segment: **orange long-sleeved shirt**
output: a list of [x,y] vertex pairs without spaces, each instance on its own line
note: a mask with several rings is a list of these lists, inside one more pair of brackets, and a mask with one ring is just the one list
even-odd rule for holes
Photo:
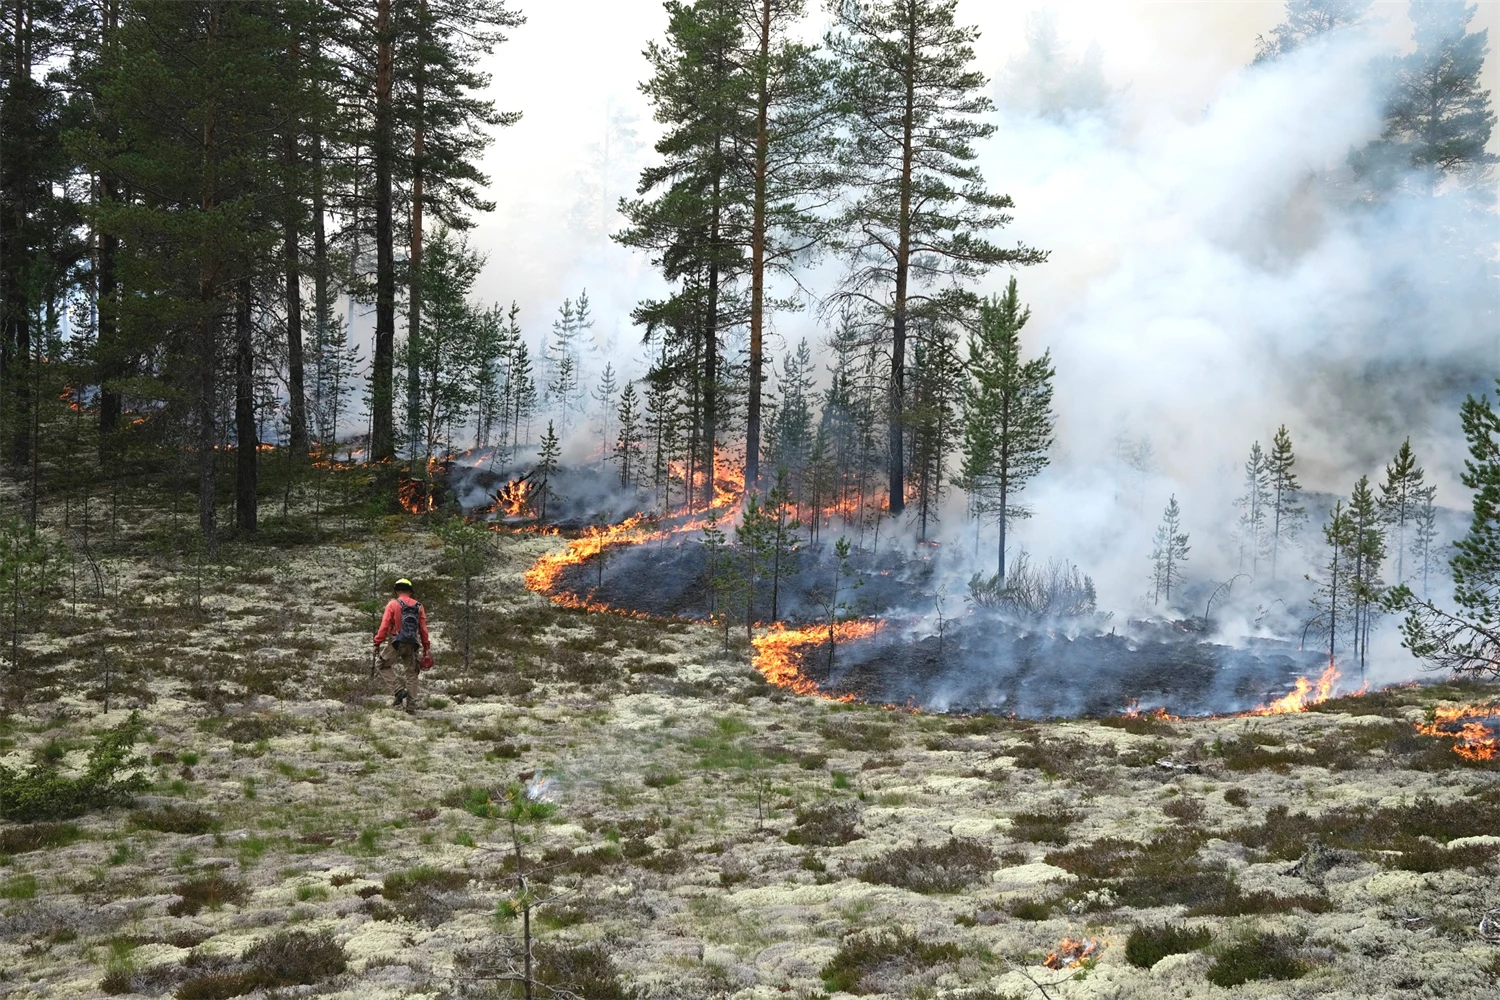
[[[376,644],[384,642],[387,637],[399,633],[401,626],[401,608],[404,603],[399,597],[390,601],[385,609],[379,629],[374,638]],[[425,654],[430,652],[430,644],[424,607],[417,602],[412,602],[417,604],[418,612],[418,630],[422,647]]]

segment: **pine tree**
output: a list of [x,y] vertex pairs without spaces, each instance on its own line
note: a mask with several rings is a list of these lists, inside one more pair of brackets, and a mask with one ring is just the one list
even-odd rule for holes
[[1266,522],[1275,502],[1271,470],[1268,460],[1258,442],[1253,443],[1250,456],[1245,465],[1244,494],[1234,502],[1241,509],[1240,524],[1241,542],[1240,569],[1243,570],[1247,549],[1250,557],[1252,578],[1258,574],[1258,559],[1267,553]]
[[1420,573],[1422,584],[1422,601],[1429,600],[1429,574],[1435,553],[1434,549],[1437,539],[1436,509],[1435,502],[1436,486],[1428,485],[1418,494],[1413,523],[1412,552]]
[[1488,49],[1486,29],[1470,33],[1468,26],[1478,8],[1462,0],[1412,0],[1407,11],[1414,24],[1415,49],[1384,64],[1390,80],[1383,135],[1350,157],[1356,173],[1370,181],[1379,191],[1391,188],[1410,170],[1425,193],[1432,194],[1444,177],[1459,177],[1472,186],[1480,185],[1497,156],[1486,150],[1497,118],[1484,85],[1483,68]]
[[[469,211],[494,209],[479,193],[488,180],[478,169],[478,160],[498,129],[518,122],[520,113],[496,111],[493,102],[478,97],[489,85],[489,76],[478,69],[479,62],[505,40],[504,29],[524,24],[524,17],[506,7],[505,0],[419,0],[396,9],[398,42],[391,69],[399,84],[395,126],[402,137],[396,148],[411,150],[402,172],[409,178],[410,214],[407,276],[409,281],[407,312],[409,342],[418,342],[427,327],[422,323],[425,222],[427,212],[432,212],[443,229],[462,230],[470,227]],[[408,365],[407,421],[414,426],[421,402],[418,373]]]
[[788,488],[795,496],[801,493],[797,488],[812,444],[814,421],[812,409],[814,378],[810,347],[804,338],[794,351],[784,355],[777,379],[777,394],[766,439],[766,465],[788,481]]
[[672,370],[663,352],[646,375],[646,436],[651,448],[651,481],[653,489],[658,492],[658,502],[663,514],[670,511],[671,460],[677,448],[677,404]]
[[551,482],[559,468],[558,461],[561,452],[560,441],[555,431],[553,421],[549,420],[547,428],[542,440],[535,472],[538,476],[539,523],[545,523],[548,498],[556,495],[551,491]]
[[[1329,553],[1324,576],[1312,601],[1316,612],[1314,624],[1321,618],[1327,621],[1328,653],[1330,667],[1335,663],[1341,624],[1340,612],[1352,620],[1350,592],[1353,588],[1352,550],[1357,544],[1358,536],[1355,522],[1340,499],[1335,504],[1323,532]],[[1346,622],[1343,628],[1352,631]]]
[[1379,506],[1383,521],[1396,531],[1395,551],[1397,558],[1396,584],[1405,583],[1404,557],[1408,548],[1407,535],[1408,527],[1416,520],[1422,495],[1425,490],[1423,469],[1417,465],[1407,437],[1392,462],[1386,466],[1386,480],[1380,485]]
[[576,308],[572,299],[565,299],[553,324],[553,339],[547,354],[548,379],[546,387],[546,402],[556,408],[564,435],[570,429],[574,415],[582,413],[582,338],[586,325],[586,291],[579,304],[583,308]]
[[618,402],[615,394],[620,390],[612,364],[607,361],[599,379],[591,394],[598,407],[601,435],[601,466],[608,461],[614,445],[611,433],[611,419]]
[[639,466],[642,455],[641,428],[641,416],[634,382],[628,380],[620,395],[617,412],[618,432],[614,447],[614,454],[619,463],[621,485],[628,488],[639,479]]
[[748,175],[749,218],[734,230],[747,246],[750,287],[746,443],[746,483],[759,484],[765,321],[773,306],[787,307],[768,296],[767,277],[807,262],[828,236],[830,216],[820,210],[837,181],[832,166],[835,149],[837,104],[831,91],[832,68],[813,48],[794,39],[806,6],[805,0],[753,0],[740,6],[746,49],[741,58],[750,79],[750,102],[741,170]]
[[[116,132],[113,141],[87,141],[89,163],[137,195],[97,205],[97,226],[117,237],[128,251],[116,258],[115,276],[129,293],[120,295],[122,323],[133,329],[121,339],[140,345],[147,339],[171,378],[174,416],[193,425],[198,465],[199,524],[207,554],[217,552],[216,454],[223,424],[220,369],[231,342],[237,350],[235,395],[248,403],[236,416],[241,438],[252,438],[255,421],[251,399],[254,358],[243,358],[248,317],[235,316],[234,337],[227,336],[236,304],[250,302],[255,280],[268,276],[266,262],[275,262],[277,199],[273,177],[281,105],[286,98],[278,69],[286,38],[279,25],[252,6],[201,2],[143,2],[127,6],[98,67],[103,110]],[[249,500],[251,464],[238,465],[239,499]],[[219,127],[200,132],[181,128],[184,121],[211,121]]]
[[1296,460],[1289,432],[1283,423],[1277,430],[1268,462],[1271,494],[1271,580],[1276,581],[1278,556],[1284,540],[1289,540],[1305,518],[1305,509],[1297,503],[1300,493],[1300,487],[1294,471]]
[[[526,345],[517,332],[516,345],[508,368],[507,383],[507,405],[511,435],[511,456],[517,455],[522,441],[522,426],[526,427],[525,444],[530,445],[530,419],[536,409],[537,395],[530,356]],[[511,315],[514,330],[514,308]]]
[[745,141],[752,80],[742,63],[746,26],[737,0],[669,0],[665,43],[650,43],[645,53],[654,73],[642,86],[665,133],[654,147],[662,161],[643,170],[638,187],[641,198],[621,202],[628,226],[614,237],[620,244],[650,252],[652,263],[675,288],[666,298],[642,301],[632,313],[635,322],[672,340],[679,352],[694,357],[692,385],[701,396],[690,436],[692,446],[687,479],[690,507],[697,477],[702,476],[702,496],[711,499],[719,428],[720,344],[735,280],[745,272],[743,246],[731,232],[746,200],[746,177],[737,167],[735,151]]
[[[985,234],[1010,222],[1011,198],[986,191],[973,144],[993,134],[995,125],[985,120],[993,105],[982,93],[986,79],[971,67],[976,29],[955,24],[956,0],[874,0],[868,3],[838,5],[829,45],[841,64],[839,84],[847,116],[847,138],[840,160],[852,193],[841,222],[845,232],[841,252],[850,266],[837,298],[874,303],[890,326],[887,398],[889,485],[888,504],[892,516],[904,511],[906,462],[903,446],[907,336],[914,310],[956,316],[972,298],[961,285],[1002,264],[1016,266],[1043,262],[1047,254],[1024,246],[1004,249],[986,240]],[[920,290],[941,284],[944,288],[928,293]]]
[[740,522],[735,529],[736,545],[741,558],[740,576],[744,597],[745,624],[747,639],[751,636],[756,616],[755,610],[761,587],[762,576],[773,562],[775,547],[775,522],[763,505],[758,492],[749,489]]
[[999,528],[997,584],[1003,590],[1006,561],[1007,525],[1011,520],[1029,516],[1029,510],[1015,501],[1030,479],[1046,467],[1053,438],[1052,381],[1055,374],[1048,351],[1024,363],[1021,358],[1020,332],[1031,315],[1019,302],[1017,281],[1010,279],[1005,295],[981,303],[978,326],[970,331],[968,347],[970,378],[964,397],[961,485],[969,494],[973,514],[994,516]]
[[1348,509],[1353,534],[1349,554],[1352,570],[1349,593],[1353,622],[1355,653],[1363,674],[1368,661],[1368,645],[1374,617],[1382,595],[1381,565],[1385,557],[1385,543],[1379,506],[1367,476],[1362,476],[1352,492]]
[[1152,555],[1153,565],[1153,604],[1159,604],[1165,600],[1170,608],[1173,587],[1178,586],[1183,579],[1182,566],[1186,561],[1190,550],[1188,534],[1181,531],[1181,510],[1173,494],[1164,512],[1163,519],[1155,535]]
[[1260,63],[1276,59],[1298,49],[1324,34],[1363,22],[1371,5],[1370,0],[1288,0],[1285,4],[1285,19],[1272,30],[1271,37],[1257,36],[1255,62]]
[[416,415],[421,424],[407,435],[420,450],[412,458],[422,457],[424,470],[429,467],[443,428],[456,419],[461,419],[477,399],[474,370],[482,366],[480,335],[482,313],[467,300],[484,262],[460,235],[439,228],[429,245],[422,266],[427,272],[421,282],[423,298],[422,325],[418,340],[406,342],[407,372],[415,370],[423,385],[416,396],[421,405]]
[[955,403],[959,394],[959,375],[955,361],[953,335],[934,325],[923,322],[913,326],[923,334],[915,343],[907,383],[910,387],[908,405],[905,409],[909,446],[906,450],[909,460],[907,479],[918,525],[918,541],[926,541],[930,525],[937,521],[940,504],[947,491],[947,458],[956,436]]
[[800,547],[796,532],[802,527],[792,510],[792,500],[786,475],[778,474],[778,481],[768,495],[764,509],[767,521],[766,531],[770,563],[771,598],[770,613],[771,620],[778,620],[781,584],[784,579],[794,574]]
[[1467,534],[1454,543],[1455,552],[1449,562],[1454,584],[1455,611],[1441,608],[1425,597],[1419,600],[1404,584],[1393,588],[1384,602],[1388,609],[1406,613],[1402,627],[1403,645],[1415,655],[1461,674],[1500,676],[1500,415],[1487,395],[1467,397],[1459,411],[1470,454],[1460,480],[1473,491],[1471,520]]

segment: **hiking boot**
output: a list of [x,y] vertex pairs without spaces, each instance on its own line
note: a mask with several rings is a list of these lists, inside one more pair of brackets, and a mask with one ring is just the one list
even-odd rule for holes
[[[393,708],[397,708],[401,707],[407,702],[408,696],[407,690],[403,687],[396,690],[393,701]],[[407,703],[407,710],[411,711],[410,705]]]
[[415,706],[409,698],[405,701],[404,710],[408,715],[414,715],[417,711]]

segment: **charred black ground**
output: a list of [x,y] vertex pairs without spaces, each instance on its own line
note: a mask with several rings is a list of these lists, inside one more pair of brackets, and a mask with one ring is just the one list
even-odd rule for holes
[[[1018,620],[948,594],[939,601],[938,564],[924,549],[915,556],[890,547],[879,552],[854,549],[840,575],[838,597],[859,615],[887,622],[877,634],[839,642],[831,655],[828,642],[803,645],[791,652],[803,674],[827,693],[936,711],[988,712],[1032,718],[1098,716],[1159,707],[1177,715],[1206,715],[1251,710],[1290,692],[1299,677],[1317,676],[1326,664],[1324,655],[1300,650],[1295,642],[1259,638],[1233,642],[1213,641],[1203,621],[1114,621],[1104,615],[1060,621]],[[563,569],[557,588],[590,603],[656,617],[704,621],[723,608],[714,586],[715,558],[695,530],[634,544],[610,545],[599,556]],[[831,543],[804,541],[779,579],[760,582],[748,611],[750,620],[808,627],[827,621],[836,578]],[[592,468],[561,469],[553,476],[555,525],[564,531],[624,521],[648,501]],[[528,467],[478,464],[454,467],[453,482],[468,506],[481,510],[506,483],[527,475]],[[666,518],[646,530],[670,529],[675,521]],[[748,613],[742,603],[730,613],[737,622]]]

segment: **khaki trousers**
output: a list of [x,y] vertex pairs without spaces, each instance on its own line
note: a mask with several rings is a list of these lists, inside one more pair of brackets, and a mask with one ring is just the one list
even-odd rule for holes
[[[418,698],[419,682],[419,647],[413,644],[399,644],[387,641],[379,648],[378,659],[381,679],[393,694],[402,687],[407,690],[407,704],[414,706]],[[401,668],[401,677],[397,671],[398,664]]]

